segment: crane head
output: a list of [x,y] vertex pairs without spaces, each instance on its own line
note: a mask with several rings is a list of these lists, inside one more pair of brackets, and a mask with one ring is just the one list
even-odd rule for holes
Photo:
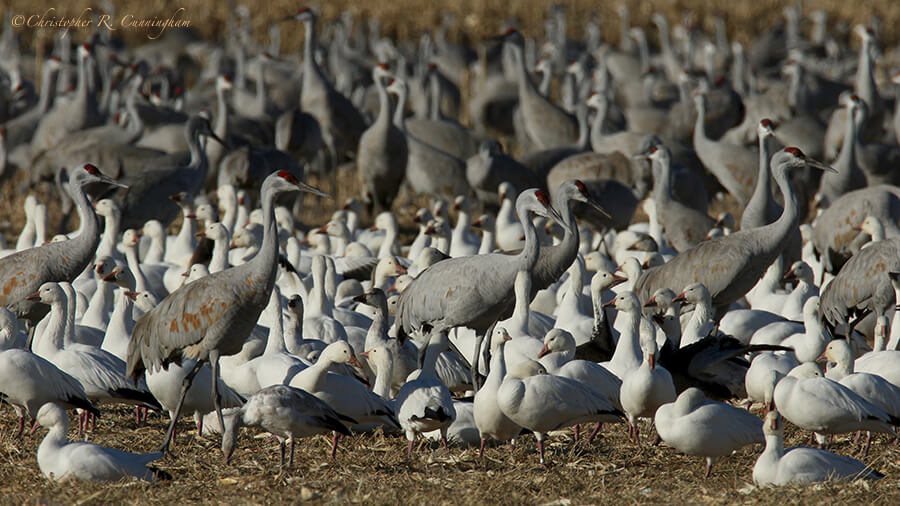
[[[295,175],[288,171],[284,170],[280,170],[266,179],[269,180],[285,182],[295,187],[293,189],[314,194],[326,198],[331,198],[330,195],[299,180]],[[281,190],[285,191],[286,189]]]
[[782,152],[789,155],[793,158],[794,163],[792,164],[788,162],[789,166],[796,166],[798,167],[804,164],[827,172],[838,173],[835,169],[829,166],[808,157],[798,148],[794,147],[786,147]]

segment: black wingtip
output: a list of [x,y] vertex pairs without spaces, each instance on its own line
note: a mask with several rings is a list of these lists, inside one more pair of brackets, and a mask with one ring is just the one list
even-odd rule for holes
[[162,407],[158,400],[149,392],[125,388],[119,388],[110,392],[117,397],[139,403],[143,406],[156,411],[161,411]]

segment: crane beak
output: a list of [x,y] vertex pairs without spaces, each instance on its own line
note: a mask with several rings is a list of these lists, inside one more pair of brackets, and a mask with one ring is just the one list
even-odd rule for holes
[[539,359],[546,355],[551,353],[551,351],[545,343],[537,356],[538,360]]
[[586,202],[588,205],[607,219],[611,219],[611,216],[601,205],[589,197]]
[[827,172],[837,174],[838,172],[837,170],[830,166],[816,160],[807,157],[805,160],[808,165],[814,168]]
[[129,186],[124,184],[117,181],[116,180],[104,175],[100,176],[101,181],[106,183],[110,185],[126,189],[130,187]]
[[[561,225],[566,225],[563,219],[559,213],[552,205],[545,206],[545,208],[548,213],[544,216],[553,220]],[[602,213],[606,214],[605,212]]]
[[305,183],[298,181],[296,185],[300,191],[310,193],[324,198],[331,199],[331,195],[319,189]]

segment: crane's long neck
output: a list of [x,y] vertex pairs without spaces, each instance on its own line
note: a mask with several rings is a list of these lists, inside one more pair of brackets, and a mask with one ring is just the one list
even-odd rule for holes
[[88,97],[89,88],[88,77],[88,57],[79,57],[78,76],[78,82],[75,94],[75,102],[85,105]]
[[[378,115],[373,125],[382,131],[386,132],[390,126],[391,116],[391,103],[389,95],[384,85],[381,77],[377,77],[375,81],[375,86],[377,93],[379,105]],[[348,225],[349,227],[350,218],[348,215]]]
[[270,189],[262,194],[262,207],[264,220],[263,227],[263,236],[261,246],[258,253],[247,263],[252,265],[255,272],[262,275],[266,282],[266,292],[268,293],[274,285],[275,279],[277,272],[277,259],[279,251],[277,224],[275,217],[275,202],[276,192]]
[[519,92],[520,96],[537,94],[539,93],[529,75],[526,68],[523,47],[517,44],[511,44],[513,56],[515,60]]
[[525,244],[518,256],[518,262],[519,270],[524,270],[531,271],[537,262],[540,246],[534,225],[531,221],[528,210],[524,208],[517,209],[517,215],[524,229],[525,240]]
[[[77,241],[77,243],[71,243],[78,246],[75,251],[81,255],[74,255],[73,258],[84,258],[85,265],[92,257],[99,243],[100,238],[98,221],[94,210],[87,198],[81,185],[70,182],[69,188],[71,197],[75,204],[80,221],[80,234],[71,241]],[[83,265],[79,272],[83,269]]]
[[790,236],[791,232],[797,228],[799,215],[799,204],[797,196],[786,169],[782,168],[780,170],[776,170],[774,176],[783,196],[784,206],[780,217],[774,222],[758,229],[763,232],[761,235],[763,244],[767,251],[772,252],[782,250]]
[[51,65],[49,63],[45,63],[42,73],[42,78],[40,94],[37,110],[42,114],[46,112],[50,107],[52,96],[52,92],[53,76],[55,72]]
[[[769,204],[771,198],[770,171],[770,152],[768,140],[768,135],[758,135],[759,151],[758,170],[756,182],[753,193],[745,209],[749,208],[755,211],[754,213],[745,213],[744,216],[750,217],[751,214],[762,216],[767,220],[769,219],[765,212]],[[745,229],[744,221],[742,216],[741,230]]]
[[608,103],[604,100],[597,106],[596,111],[591,127],[591,132],[605,135],[610,133],[604,127],[608,111]]
[[[228,116],[227,103],[225,95],[225,89],[221,86],[217,86],[216,90],[217,108],[214,127],[214,132],[219,138],[223,139],[227,136],[228,122]],[[194,158],[194,153],[191,147],[192,162]]]
[[875,113],[879,112],[873,109],[878,106],[878,93],[877,86],[874,80],[873,64],[871,56],[872,47],[868,37],[864,37],[860,50],[859,61],[855,84],[855,91]]
[[658,172],[660,176],[659,180],[654,182],[653,195],[653,199],[659,202],[667,202],[671,200],[671,165],[669,159],[661,159],[652,161],[659,167]]
[[316,78],[323,81],[325,80],[321,70],[315,60],[315,55],[318,48],[317,43],[316,23],[313,18],[304,22],[305,32],[304,57],[303,66],[304,80],[309,79]]
[[[556,281],[571,265],[577,255],[579,243],[579,234],[574,214],[571,205],[572,201],[567,192],[566,185],[561,185],[557,191],[555,198],[556,206],[562,206],[562,209],[555,207],[563,219],[564,235],[560,243],[553,246],[544,247],[545,251],[543,257],[547,260],[541,260],[541,266],[549,267],[553,272],[543,273],[543,267],[540,273],[540,282],[534,284],[533,289],[543,289],[545,282],[551,283]],[[527,235],[528,231],[526,226],[526,246],[527,248]],[[520,215],[520,221],[525,224]],[[544,279],[545,274],[550,279]]]

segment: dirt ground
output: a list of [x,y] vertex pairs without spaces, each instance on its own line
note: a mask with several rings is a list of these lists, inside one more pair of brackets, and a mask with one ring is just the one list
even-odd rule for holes
[[[4,504],[111,503],[172,504],[176,502],[255,503],[312,502],[316,503],[501,504],[543,504],[676,503],[820,504],[826,502],[884,504],[900,503],[900,445],[891,444],[884,435],[876,438],[866,462],[888,476],[880,481],[791,487],[769,490],[752,487],[752,467],[762,447],[747,447],[717,464],[710,479],[703,479],[703,459],[681,455],[667,446],[650,447],[653,432],[648,422],[642,422],[643,447],[639,449],[626,439],[624,424],[607,425],[593,445],[573,446],[572,431],[563,431],[549,439],[548,467],[540,466],[533,437],[524,435],[514,453],[506,445],[488,449],[483,460],[478,459],[477,450],[452,445],[445,451],[436,443],[420,443],[410,464],[405,459],[405,438],[381,434],[359,435],[342,441],[336,459],[329,459],[330,437],[318,436],[301,441],[296,447],[295,466],[279,476],[278,444],[259,433],[244,428],[230,465],[225,465],[217,440],[197,438],[192,421],[183,418],[172,456],[157,462],[155,466],[172,474],[173,480],[151,485],[135,482],[104,484],[77,482],[58,484],[46,480],[37,467],[36,449],[46,431],[41,429],[33,436],[14,437],[15,412],[3,405],[0,414],[0,500]],[[147,426],[136,427],[132,410],[123,407],[105,410],[89,440],[96,443],[137,452],[156,451],[169,419],[151,414]],[[832,450],[851,456],[857,449],[850,435],[839,437]],[[807,436],[790,429],[787,445],[803,445]],[[78,437],[75,428],[70,429],[70,438]]]

